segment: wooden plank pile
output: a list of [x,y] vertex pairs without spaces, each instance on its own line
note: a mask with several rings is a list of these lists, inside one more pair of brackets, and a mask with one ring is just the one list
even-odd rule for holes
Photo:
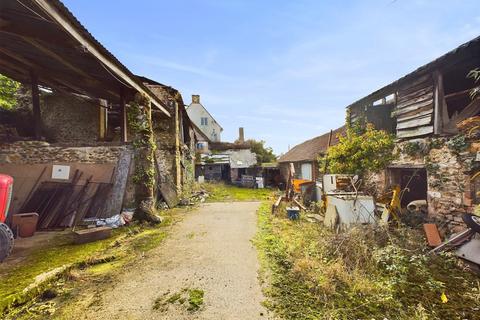
[[43,182],[36,189],[20,210],[22,212],[35,212],[39,214],[38,229],[54,229],[71,227],[79,223],[86,218],[108,218],[111,214],[107,209],[107,200],[110,196],[112,189],[112,183],[104,183],[92,182],[92,176],[89,177],[83,185],[78,183],[83,174],[80,170],[76,170],[72,179],[70,182],[55,182],[51,181]]

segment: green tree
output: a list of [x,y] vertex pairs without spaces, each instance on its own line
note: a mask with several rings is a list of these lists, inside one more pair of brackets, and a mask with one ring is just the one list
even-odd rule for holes
[[339,143],[329,148],[327,154],[328,167],[327,170],[330,173],[334,173],[357,174],[362,175],[368,172],[376,172],[386,167],[395,157],[393,152],[395,145],[394,136],[382,130],[376,130],[372,124],[367,124],[364,130],[359,130],[358,126],[349,127],[345,135],[339,137]]
[[18,89],[21,84],[5,76],[0,74],[0,108],[6,109],[8,110],[12,109],[16,106],[17,102],[16,95]]
[[277,159],[273,152],[273,149],[265,146],[265,141],[261,140],[259,141],[252,139],[246,141],[246,143],[250,145],[250,148],[252,152],[256,154],[256,156],[258,164],[273,162]]

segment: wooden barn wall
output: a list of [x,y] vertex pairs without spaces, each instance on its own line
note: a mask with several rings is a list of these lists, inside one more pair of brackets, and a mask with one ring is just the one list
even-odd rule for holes
[[426,135],[434,132],[433,120],[434,102],[434,82],[431,74],[429,74],[409,82],[399,87],[397,94],[397,104],[393,112],[397,119],[397,123],[396,128],[397,138],[412,138]]
[[349,122],[350,125],[353,125],[355,122],[363,117],[365,117],[365,107],[361,105],[358,105],[350,107]]

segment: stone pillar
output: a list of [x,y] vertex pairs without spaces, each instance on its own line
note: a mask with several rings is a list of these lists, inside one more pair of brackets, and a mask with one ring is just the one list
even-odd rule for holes
[[175,120],[174,118],[175,126],[175,175],[176,179],[175,181],[177,194],[180,196],[182,192],[182,179],[181,154],[180,147],[181,149],[180,136],[180,130],[184,130],[180,126],[180,115],[178,102],[172,101],[175,111]]
[[152,128],[151,107],[151,101],[144,95],[137,93],[133,101],[128,108],[129,113],[128,117],[129,125],[134,136],[133,139],[135,170],[133,180],[135,187],[135,196],[136,208],[134,218],[141,221],[147,221],[157,223],[161,221],[159,217],[154,214],[155,210],[155,199],[154,195],[155,175],[155,165],[154,154],[156,147]]

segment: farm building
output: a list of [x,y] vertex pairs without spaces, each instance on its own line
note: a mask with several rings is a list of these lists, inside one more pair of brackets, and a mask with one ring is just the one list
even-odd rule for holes
[[[7,0],[0,3],[0,42],[0,73],[22,83],[15,110],[3,110],[0,119],[0,172],[13,176],[15,181],[10,215],[20,212],[39,212],[39,229],[70,227],[87,218],[104,218],[120,213],[123,207],[137,208],[145,201],[153,204],[157,198],[173,205],[185,186],[193,177],[194,136],[180,94],[174,89],[134,75],[89,33],[60,1],[31,0],[28,7],[14,0]],[[144,138],[151,135],[158,148],[155,154],[155,174],[151,174],[145,165],[154,149]],[[154,195],[146,183],[152,177]],[[167,189],[164,181],[169,181]]]
[[400,185],[405,191],[402,201],[402,207],[414,200],[427,200],[429,214],[448,222],[449,226],[454,229],[462,225],[462,213],[471,212],[475,204],[479,204],[480,179],[472,177],[479,167],[478,144],[472,143],[465,133],[462,123],[468,122],[480,114],[480,98],[470,96],[470,92],[476,85],[473,79],[468,77],[469,72],[480,66],[480,37],[477,37],[388,85],[347,106],[347,120],[351,123],[372,123],[378,129],[382,129],[395,135],[397,139],[397,150],[400,154],[399,158],[383,172],[375,176],[374,181],[378,192],[389,191],[393,185]]
[[319,175],[320,173],[318,165],[318,160],[320,156],[324,155],[328,147],[330,139],[330,145],[334,145],[338,143],[338,136],[343,134],[345,130],[344,126],[334,130],[330,133],[330,132],[306,141],[291,148],[288,152],[281,156],[278,160],[279,165],[282,176],[285,181],[288,179],[289,171],[289,164],[293,163],[295,171],[294,177],[298,179],[302,179],[314,181],[320,178]]

